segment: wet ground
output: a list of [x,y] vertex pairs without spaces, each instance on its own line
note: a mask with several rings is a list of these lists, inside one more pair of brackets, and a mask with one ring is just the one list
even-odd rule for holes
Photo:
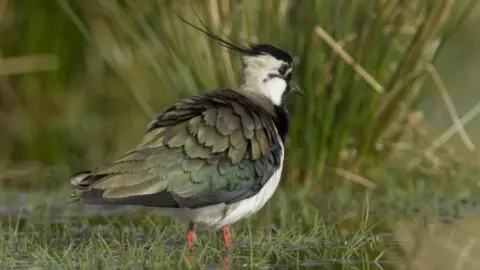
[[[302,203],[293,199],[276,198],[277,202],[272,201],[262,212],[248,220],[233,225],[233,251],[229,256],[222,245],[219,232],[199,232],[195,255],[200,263],[196,269],[221,269],[224,256],[230,257],[230,269],[473,269],[480,264],[480,215],[475,194],[471,192],[448,200],[439,197],[436,204],[425,201],[427,197],[411,196],[409,201],[393,199],[389,202],[363,202],[352,200],[348,203],[338,204],[328,198],[314,202]],[[48,195],[41,193],[13,191],[2,194],[3,201],[0,205],[0,269],[188,269],[184,250],[186,226],[164,217],[155,210],[139,207],[114,207],[88,206],[81,203],[69,204],[61,192]],[[285,216],[277,212],[285,203],[289,205]]]

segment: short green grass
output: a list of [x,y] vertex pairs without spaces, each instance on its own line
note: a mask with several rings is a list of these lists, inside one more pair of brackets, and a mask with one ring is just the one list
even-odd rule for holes
[[[315,194],[308,188],[297,188],[294,192],[284,189],[279,190],[263,210],[249,218],[232,225],[233,249],[229,255],[221,243],[220,231],[198,232],[199,244],[194,248],[196,261],[192,266],[186,258],[191,254],[185,251],[186,225],[163,216],[154,209],[87,206],[81,203],[67,204],[70,188],[30,191],[26,197],[24,191],[11,189],[0,193],[0,204],[5,207],[0,213],[0,267],[28,267],[72,269],[149,269],[197,269],[202,268],[213,269],[222,265],[224,257],[228,255],[232,269],[317,269],[393,269],[395,264],[393,257],[407,259],[402,252],[401,240],[393,237],[392,226],[398,221],[425,219],[438,220],[440,214],[442,219],[454,220],[477,208],[479,191],[471,188],[474,171],[465,169],[455,175],[458,181],[452,186],[452,179],[436,179],[438,186],[432,190],[426,185],[433,179],[421,179],[414,174],[407,175],[391,172],[386,176],[391,184],[390,189],[398,192],[372,192],[367,195],[346,188],[337,190],[327,195]],[[409,186],[402,186],[408,177],[415,177],[416,181],[408,180]]]
[[[88,229],[77,231],[39,227],[32,232],[4,235],[0,237],[0,247],[2,251],[0,263],[3,267],[23,266],[68,269],[112,269],[120,267],[124,269],[143,269],[147,268],[166,269],[177,269],[187,267],[190,263],[185,258],[193,252],[185,251],[184,244],[185,226],[153,227],[149,229],[132,227],[127,225],[117,230],[110,228],[111,224],[103,226],[93,226]],[[360,233],[347,237],[339,237],[334,230],[329,230],[320,224],[306,233],[295,228],[286,231],[248,226],[233,226],[234,247],[229,255],[223,246],[218,233],[198,233],[199,242],[193,251],[198,265],[221,265],[224,257],[229,256],[232,266],[259,269],[275,266],[299,267],[320,264],[341,266],[345,269],[354,269],[365,264],[379,263],[374,253],[381,254],[371,246],[379,241],[368,232]],[[154,220],[148,219],[144,222],[154,222]]]
[[224,257],[228,255],[232,269],[244,268],[251,269],[269,269],[273,267],[279,267],[299,269],[320,266],[347,269],[356,269],[373,264],[382,264],[382,250],[375,247],[384,239],[376,238],[372,231],[374,224],[369,221],[367,216],[359,219],[361,223],[356,231],[344,230],[341,225],[327,224],[321,217],[318,206],[312,205],[303,209],[297,208],[295,200],[286,201],[285,195],[279,194],[269,207],[257,215],[232,226],[234,248],[229,254],[224,247],[218,231],[198,232],[199,243],[194,249],[195,262],[192,266],[186,258],[191,252],[185,251],[185,243],[186,225],[159,215],[154,211],[130,212],[126,214],[113,214],[106,210],[95,212],[81,212],[85,205],[80,204],[67,206],[63,203],[55,203],[54,199],[44,205],[37,203],[37,207],[29,204],[2,219],[0,233],[0,267],[36,267],[70,269],[112,269],[116,268],[129,269],[180,269],[221,266]]

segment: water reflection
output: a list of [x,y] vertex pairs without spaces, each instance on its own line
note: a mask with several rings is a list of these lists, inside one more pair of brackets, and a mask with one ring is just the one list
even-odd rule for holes
[[401,269],[474,269],[479,269],[480,265],[480,215],[473,213],[447,224],[438,221],[416,222],[398,222],[392,228],[396,238],[401,241],[404,254],[404,258],[396,258],[397,264],[402,267]]

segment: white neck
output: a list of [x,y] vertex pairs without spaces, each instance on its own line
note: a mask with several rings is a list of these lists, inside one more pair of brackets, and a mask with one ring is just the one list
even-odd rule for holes
[[268,74],[275,74],[276,70],[274,69],[268,69],[266,64],[264,59],[260,59],[257,57],[253,59],[245,58],[245,67],[243,75],[243,83],[241,89],[245,91],[250,91],[261,94],[267,97],[276,105],[281,105],[283,98],[284,93],[287,87],[287,82],[283,78],[277,77],[272,77]]
[[253,81],[249,79],[248,81],[244,81],[241,87],[241,90],[246,91],[250,91],[255,93],[259,93],[265,96],[272,101],[273,104],[277,105],[281,105],[283,100],[283,94],[287,86],[287,84],[284,79],[274,77],[265,81],[261,77],[257,80]]

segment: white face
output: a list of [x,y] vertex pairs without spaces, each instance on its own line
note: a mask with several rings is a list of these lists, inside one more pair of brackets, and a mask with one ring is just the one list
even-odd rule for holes
[[244,75],[244,85],[248,90],[257,91],[266,96],[276,105],[281,105],[284,94],[287,89],[288,83],[286,80],[287,76],[292,72],[293,68],[283,61],[277,59],[269,55],[262,55],[258,56],[248,56],[244,57],[245,66]]

